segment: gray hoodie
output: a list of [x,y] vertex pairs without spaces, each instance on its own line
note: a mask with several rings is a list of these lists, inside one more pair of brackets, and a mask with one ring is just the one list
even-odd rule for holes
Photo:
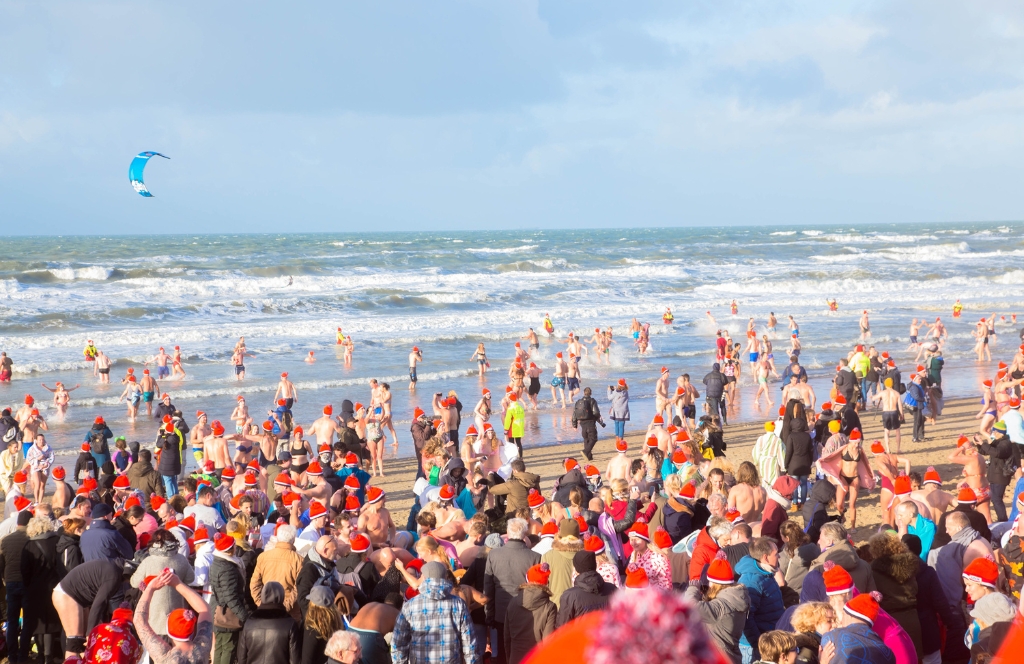
[[702,594],[696,586],[688,586],[684,592],[684,596],[694,602],[705,626],[723,654],[736,664],[741,663],[741,656],[738,644],[744,628],[750,603],[745,587],[737,583],[721,590],[715,598],[710,600],[704,599]]

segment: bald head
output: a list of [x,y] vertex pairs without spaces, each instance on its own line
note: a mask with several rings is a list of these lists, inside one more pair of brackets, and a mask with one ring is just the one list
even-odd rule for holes
[[327,535],[323,535],[317,541],[315,547],[316,552],[323,558],[327,560],[333,560],[335,556],[337,548],[336,542],[333,536]]

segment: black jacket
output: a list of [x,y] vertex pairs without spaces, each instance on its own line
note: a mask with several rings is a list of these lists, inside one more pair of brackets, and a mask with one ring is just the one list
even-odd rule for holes
[[853,402],[853,397],[857,381],[855,373],[847,368],[837,371],[834,381],[835,386],[838,392],[843,395],[846,400],[848,405],[852,406]]
[[580,467],[578,466],[560,477],[556,482],[557,489],[554,500],[565,506],[570,505],[569,494],[573,487],[578,488],[582,494],[582,506],[588,505],[593,496],[586,479]]
[[[297,603],[303,616],[305,616],[308,605],[307,595],[317,582],[333,575],[335,568],[334,561],[325,561],[319,555],[307,555],[296,581]],[[315,549],[310,548],[309,553],[315,554]],[[336,591],[332,584],[328,583],[325,585],[331,585],[332,589]]]
[[16,582],[23,582],[22,569],[22,563],[23,551],[29,540],[25,527],[20,527],[0,540],[0,574],[5,584]]
[[99,559],[114,560],[131,560],[134,554],[133,550],[126,540],[119,533],[110,522],[100,519],[95,519],[81,536],[80,545],[84,561],[90,561]]
[[432,423],[423,418],[419,418],[414,420],[411,425],[410,430],[412,436],[417,457],[420,456],[422,448],[426,444],[427,440],[434,435],[434,431]]
[[98,474],[99,469],[95,468],[95,461],[90,452],[80,452],[76,460],[74,471],[74,479],[77,484],[81,485],[82,482],[81,475],[91,469],[94,479]]
[[114,519],[113,524],[115,530],[126,540],[133,551],[137,548],[137,537],[133,527],[128,521],[126,517],[122,514]]
[[555,626],[560,627],[570,621],[589,612],[603,609],[607,605],[610,595],[615,592],[616,587],[606,581],[596,572],[588,571],[578,575],[574,582],[573,587],[567,589],[562,593]]
[[706,400],[711,401],[721,399],[724,392],[725,382],[725,377],[720,371],[714,370],[706,374],[703,379],[703,383],[706,387]]
[[810,435],[807,430],[806,420],[794,419],[788,437],[785,441],[785,471],[789,476],[797,477],[810,475],[813,462],[813,445]]
[[53,530],[29,541],[23,550],[21,568],[24,586],[24,608],[23,630],[30,634],[52,634],[61,632],[62,626],[51,598],[52,592],[64,575],[60,558],[57,552],[58,533]]
[[302,630],[282,605],[265,604],[253,612],[246,621],[241,632],[236,652],[238,664],[300,664],[301,656]]
[[[255,609],[255,606],[250,598],[248,590],[248,584],[241,568],[233,562],[215,553],[209,571],[209,580],[212,594],[210,604],[212,612],[219,606],[224,606],[230,609],[244,623]],[[215,627],[214,632],[229,632],[230,630]]]
[[169,415],[173,417],[174,412],[177,410],[173,403],[165,405],[161,401],[154,406],[154,418],[161,421],[164,417]]
[[694,514],[692,508],[684,504],[677,501],[674,497],[670,497],[662,508],[664,526],[674,544],[693,532],[692,518]]
[[1010,484],[1015,470],[1015,464],[1019,465],[1019,452],[1015,451],[1015,446],[1005,433],[989,443],[983,441],[978,447],[979,453],[989,457],[987,473],[989,483],[1004,486]]
[[301,660],[301,664],[325,664],[329,661],[325,654],[325,649],[327,642],[321,638],[318,632],[310,627],[306,627],[302,639]]
[[590,421],[602,421],[599,405],[594,398],[584,396],[578,400],[574,406],[572,418],[572,426],[576,429],[579,422]]
[[56,545],[56,550],[61,562],[63,570],[60,576],[63,576],[79,565],[83,563],[84,561],[80,546],[80,536],[61,532]]
[[172,476],[178,476],[181,472],[181,442],[177,433],[173,431],[169,432],[162,430],[157,439],[157,445],[161,451],[158,470],[161,475]]
[[860,419],[852,403],[841,410],[840,417],[841,425],[840,432],[848,436],[855,429],[863,430]]
[[524,542],[517,540],[510,540],[503,546],[488,553],[484,576],[484,592],[489,600],[485,607],[487,621],[493,620],[499,623],[504,623],[507,608],[510,601],[519,594],[519,586],[525,581],[527,569],[541,562],[541,556],[527,547]]
[[827,511],[830,503],[836,498],[836,486],[830,482],[824,481],[818,481],[813,484],[807,500],[803,505],[802,514],[805,524],[805,531],[812,542],[817,542],[821,526],[829,520]]
[[113,436],[112,431],[104,424],[94,424],[85,437],[84,442],[89,442],[91,447],[91,452],[98,454],[109,454],[108,442]]

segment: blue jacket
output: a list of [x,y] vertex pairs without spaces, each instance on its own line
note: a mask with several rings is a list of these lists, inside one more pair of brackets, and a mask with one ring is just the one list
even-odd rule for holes
[[356,493],[361,503],[365,502],[365,490],[371,478],[367,472],[361,468],[352,468],[344,467],[337,472],[337,476],[344,482],[350,475],[355,477],[360,482],[360,488]]
[[908,532],[915,535],[921,540],[922,552],[920,555],[921,560],[927,563],[927,558],[935,537],[936,529],[935,523],[922,515],[918,514],[914,523],[908,526]]
[[836,646],[836,653],[831,664],[895,664],[895,654],[868,625],[863,623],[835,629],[825,634],[822,639],[822,647],[830,642],[834,642]]
[[740,643],[750,646],[757,652],[758,639],[763,632],[774,630],[777,622],[784,612],[784,605],[781,591],[773,575],[766,571],[750,556],[745,556],[736,564],[735,571],[739,583],[746,587],[750,602],[750,606]]
[[101,559],[112,560],[129,560],[133,558],[134,553],[129,543],[117,531],[110,522],[102,519],[97,519],[82,533],[80,541],[80,548],[85,562]]

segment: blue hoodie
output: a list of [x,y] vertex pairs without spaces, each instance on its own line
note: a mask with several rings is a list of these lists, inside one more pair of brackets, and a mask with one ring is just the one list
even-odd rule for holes
[[764,632],[774,630],[777,622],[784,612],[784,605],[781,591],[773,575],[765,570],[750,556],[745,556],[736,564],[735,571],[739,583],[746,587],[750,602],[750,606],[740,643],[752,647],[756,654],[759,637]]

